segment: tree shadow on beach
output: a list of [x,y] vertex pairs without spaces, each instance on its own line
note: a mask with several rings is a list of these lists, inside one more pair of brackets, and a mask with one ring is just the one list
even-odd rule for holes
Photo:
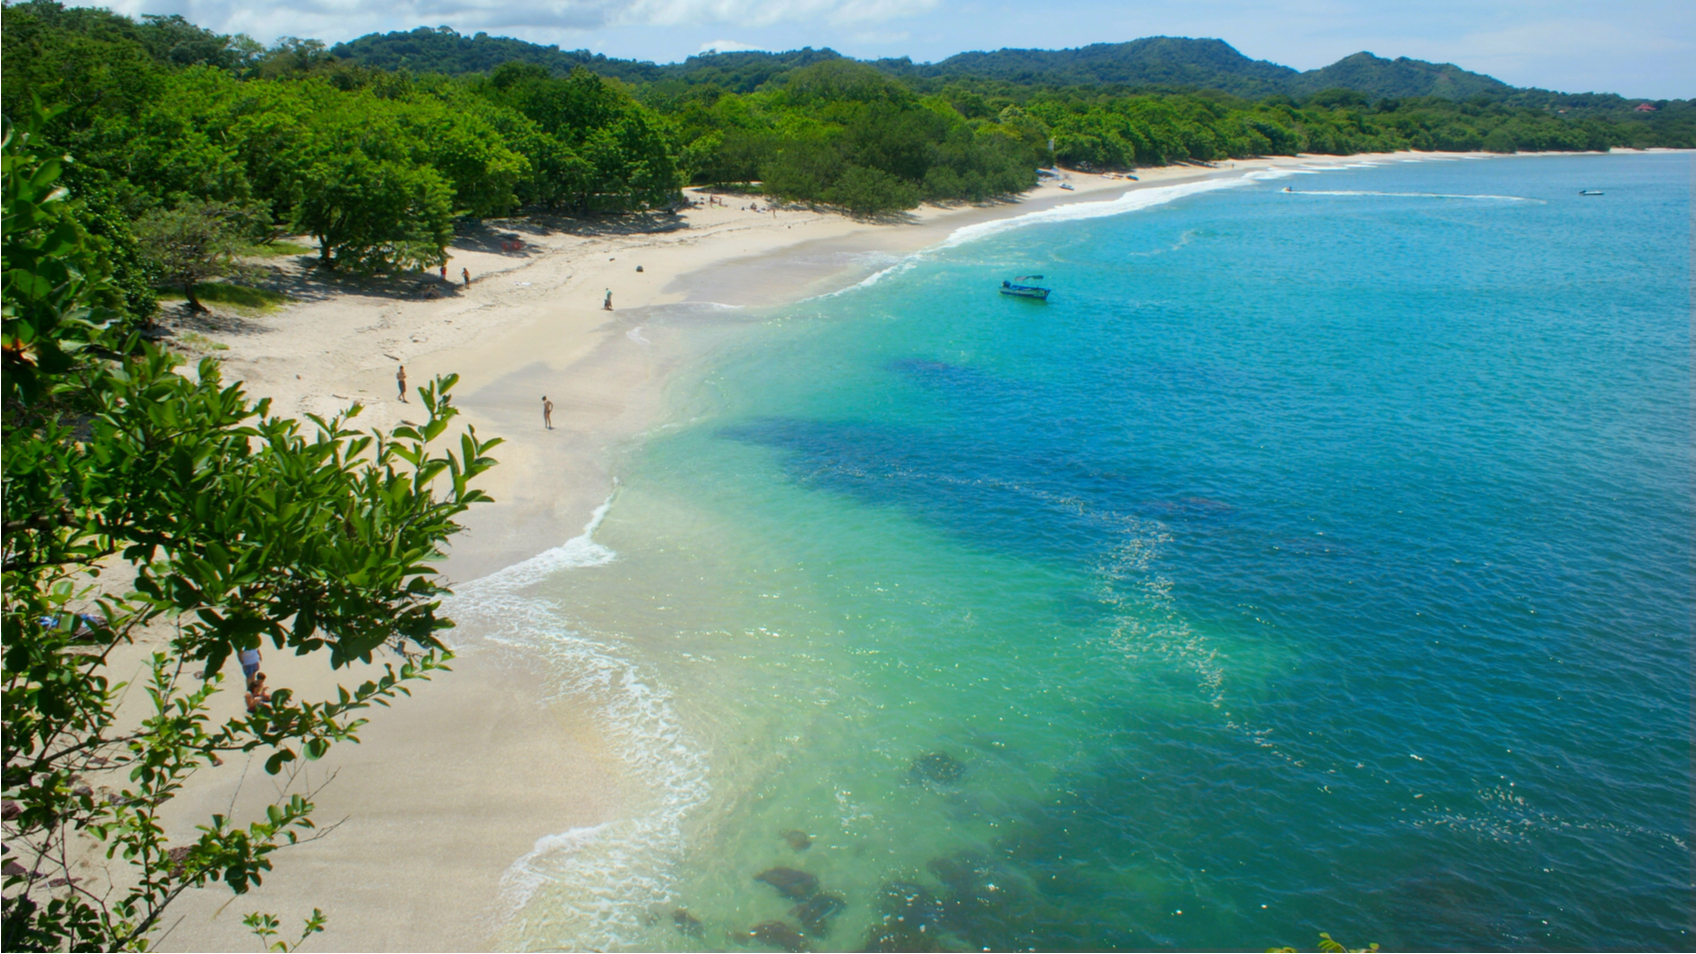
[[683,217],[668,209],[614,214],[575,216],[551,213],[535,213],[521,220],[503,220],[494,224],[519,232],[526,225],[538,235],[563,234],[586,238],[648,234],[664,234],[689,229],[689,224]]
[[400,301],[417,301],[453,297],[463,290],[458,283],[428,271],[407,271],[363,275],[353,271],[323,267],[316,255],[301,255],[279,260],[274,259],[256,266],[250,284],[279,293],[294,301],[322,301],[345,295],[356,295]]
[[263,324],[215,305],[198,311],[184,302],[162,302],[153,325],[164,334],[157,337],[168,337],[178,332],[215,333],[223,335],[246,336],[256,335],[267,330]]
[[[521,262],[539,257],[550,250],[543,239],[563,235],[586,238],[673,233],[690,228],[686,219],[668,210],[577,216],[549,213],[536,213],[520,217],[462,222],[456,227],[450,250],[496,255]],[[251,275],[249,284],[285,295],[295,301],[321,301],[347,294],[401,301],[421,301],[459,296],[465,288],[450,275],[446,278],[433,271],[386,272],[368,275],[349,270],[325,267],[315,253],[250,261]]]

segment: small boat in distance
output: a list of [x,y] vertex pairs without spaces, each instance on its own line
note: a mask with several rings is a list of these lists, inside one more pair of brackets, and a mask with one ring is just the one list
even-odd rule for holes
[[1051,292],[1049,288],[1026,284],[1024,282],[1044,280],[1042,275],[1017,276],[1012,281],[1004,280],[999,288],[1000,294],[1045,301]]
[[1579,194],[1582,196],[1599,196],[1604,195],[1604,192],[1600,190],[1581,190]]

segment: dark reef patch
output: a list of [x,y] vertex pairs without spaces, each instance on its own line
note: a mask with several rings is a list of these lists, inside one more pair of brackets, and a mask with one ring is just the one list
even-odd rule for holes
[[734,937],[740,943],[753,943],[787,952],[799,952],[808,950],[805,937],[800,931],[785,922],[775,920],[760,923],[744,934],[739,934]]
[[932,782],[946,784],[957,783],[964,773],[966,767],[964,763],[945,753],[935,752],[914,758],[910,768],[909,780],[916,782]]
[[785,867],[773,867],[755,876],[755,880],[767,883],[780,892],[783,896],[794,899],[801,899],[811,896],[818,888],[818,880],[815,876],[796,869]]
[[699,939],[704,938],[704,927],[700,921],[692,916],[686,909],[679,907],[672,912],[672,918],[678,932],[684,936]]
[[796,918],[808,933],[822,937],[827,935],[829,929],[828,920],[846,908],[846,902],[838,896],[824,892],[818,892],[791,908],[789,913]]
[[921,885],[907,882],[892,882],[884,885],[879,896],[879,920],[868,929],[864,950],[875,952],[932,952],[941,950],[943,930],[940,904],[931,892]]

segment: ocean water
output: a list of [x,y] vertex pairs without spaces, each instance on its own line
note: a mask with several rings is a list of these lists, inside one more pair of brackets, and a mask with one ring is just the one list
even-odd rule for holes
[[[624,820],[547,837],[511,870],[503,942],[517,948],[1002,950],[1312,948],[1319,932],[1388,949],[1691,949],[1690,159],[1686,154],[1399,162],[1171,187],[974,228],[845,292],[760,313],[676,314],[667,331],[712,336],[711,354],[672,385],[673,415],[620,463],[621,486],[581,539],[462,590],[462,623],[549,661],[577,704],[601,705],[611,741],[641,782]],[[1057,291],[1045,305],[996,295],[1000,279],[1037,272]]]

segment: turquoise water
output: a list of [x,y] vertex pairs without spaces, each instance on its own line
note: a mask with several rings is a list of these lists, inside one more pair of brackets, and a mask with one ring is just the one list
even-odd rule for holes
[[[625,463],[623,483],[583,558],[538,585],[578,653],[576,686],[641,687],[620,742],[654,789],[632,801],[639,826],[570,835],[556,847],[555,880],[615,879],[525,893],[518,946],[614,945],[685,950],[782,944],[770,921],[784,921],[816,949],[1246,949],[1315,944],[1317,931],[1390,949],[1690,949],[1690,158],[1657,155],[1396,163],[1236,184],[1113,215],[994,229],[910,260],[869,285],[764,314],[723,319],[733,331],[704,369],[674,385],[676,416]],[[1046,305],[994,295],[999,279],[1037,271],[1058,290]],[[818,878],[811,909],[754,877],[779,866]]]

